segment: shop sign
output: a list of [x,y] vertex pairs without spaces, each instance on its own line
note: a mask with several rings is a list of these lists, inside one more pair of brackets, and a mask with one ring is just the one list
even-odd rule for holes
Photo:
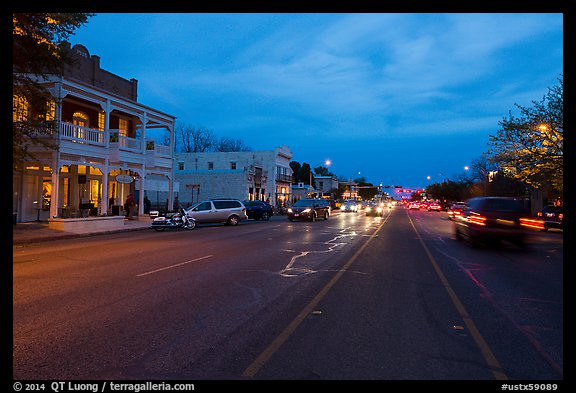
[[132,176],[125,174],[120,174],[116,176],[116,181],[120,183],[127,184],[131,183],[134,180]]

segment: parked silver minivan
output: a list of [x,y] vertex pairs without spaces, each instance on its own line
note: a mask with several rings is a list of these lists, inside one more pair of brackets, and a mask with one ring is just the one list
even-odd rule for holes
[[185,210],[186,214],[196,220],[196,223],[223,223],[234,226],[243,220],[247,220],[246,208],[241,201],[234,199],[213,199],[200,202],[191,206]]

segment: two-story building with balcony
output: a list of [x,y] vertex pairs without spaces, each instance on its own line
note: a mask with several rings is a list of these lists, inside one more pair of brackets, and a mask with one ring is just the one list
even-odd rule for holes
[[284,146],[266,151],[175,153],[175,180],[179,185],[178,196],[180,204],[186,206],[203,200],[217,198],[233,198],[241,200],[260,200],[267,201],[274,206],[284,206],[288,203],[291,191],[292,171],[289,164],[292,158],[292,154],[288,146]]
[[[53,105],[46,118],[57,122],[55,131],[37,135],[54,145],[48,148],[32,142],[28,147],[34,158],[25,163],[21,170],[13,173],[13,206],[18,222],[41,220],[51,221],[82,218],[118,216],[123,214],[123,205],[128,194],[132,193],[138,205],[138,212],[143,213],[144,190],[148,190],[147,179],[152,179],[149,184],[157,184],[160,178],[169,190],[173,191],[173,154],[175,117],[137,102],[138,80],[132,79],[128,80],[100,68],[100,57],[90,54],[84,46],[76,44],[73,48],[77,61],[63,72],[62,76],[52,75],[45,79],[40,77],[37,81],[45,86],[53,98]],[[23,97],[14,97],[14,122],[27,117],[31,109]],[[168,145],[161,145],[158,140],[170,141]]]

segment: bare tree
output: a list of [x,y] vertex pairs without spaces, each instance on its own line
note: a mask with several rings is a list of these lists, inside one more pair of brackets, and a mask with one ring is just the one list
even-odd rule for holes
[[252,149],[245,145],[243,141],[239,139],[235,139],[228,137],[221,137],[219,141],[214,145],[214,150],[218,152],[232,152],[245,151],[249,151]]
[[177,151],[188,152],[203,152],[210,151],[216,143],[213,131],[203,126],[194,127],[190,125],[178,123],[175,128],[175,135]]

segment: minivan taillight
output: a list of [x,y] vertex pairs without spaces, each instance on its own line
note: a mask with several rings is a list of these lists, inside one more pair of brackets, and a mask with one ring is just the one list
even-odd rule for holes
[[481,226],[485,226],[487,218],[477,213],[471,213],[471,214],[469,219],[472,224],[480,225]]
[[544,221],[539,219],[521,218],[520,219],[520,225],[524,227],[538,229],[543,229],[545,228]]

